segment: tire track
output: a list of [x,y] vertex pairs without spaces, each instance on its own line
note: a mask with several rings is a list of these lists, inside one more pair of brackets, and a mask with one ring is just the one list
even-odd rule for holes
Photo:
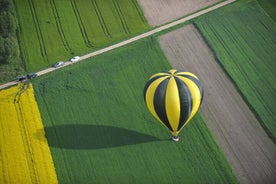
[[112,0],[113,4],[120,19],[121,24],[123,29],[126,34],[130,34],[130,31],[127,25],[126,20],[123,13],[122,12],[121,8],[117,0]]
[[61,38],[62,42],[64,46],[67,51],[72,51],[72,49],[71,49],[69,44],[65,36],[63,26],[62,28],[62,23],[61,23],[59,14],[54,0],[50,0],[50,3],[52,11],[54,15],[57,29]]
[[135,7],[138,14],[142,21],[143,22],[146,24],[148,24],[148,22],[145,17],[143,12],[141,10],[140,6],[138,4],[137,0],[131,0],[132,3]]
[[[228,0],[223,2],[207,8],[183,18],[179,19],[156,28],[147,32],[141,34],[132,38],[125,40],[116,44],[112,45],[109,46],[87,54],[80,57],[80,61],[109,51],[128,44],[132,43],[136,41],[150,36],[171,28],[180,24],[182,24],[190,20],[209,12],[229,4],[234,2],[237,0]],[[64,67],[59,68],[55,68],[51,67],[37,72],[38,76],[40,76],[59,69],[63,68]],[[11,81],[11,82],[4,84],[0,85],[0,89],[3,89],[17,84],[19,82],[15,81]],[[75,64],[71,62],[66,62],[63,67],[73,64]]]
[[[43,104],[45,105],[45,109],[47,109],[47,111],[45,111],[47,115],[46,116],[48,119],[49,117],[50,122],[54,122],[54,120],[52,116],[51,115],[51,111],[50,113],[48,109],[51,109],[48,105],[47,101],[45,100],[44,96],[46,89],[45,83],[44,85],[43,85],[37,89],[41,92],[38,94],[43,94],[39,97],[42,98]],[[66,166],[65,169],[66,167],[67,172],[64,173],[68,174],[65,176],[68,177],[70,181],[73,181],[72,175],[73,177],[72,171],[70,169],[70,164],[69,166],[67,159],[66,161],[65,157],[62,157],[62,159]],[[58,145],[62,145],[61,143],[59,134],[55,128],[54,131],[55,129],[55,133],[54,133],[56,137],[58,144]],[[47,136],[47,131],[45,131],[45,136],[48,141],[49,138]],[[65,155],[63,148],[61,151],[63,156],[64,155]],[[46,126],[45,128],[47,128]]]
[[39,41],[40,49],[41,54],[43,58],[48,59],[47,56],[47,52],[45,46],[45,44],[41,29],[39,23],[37,16],[38,17],[36,12],[35,7],[33,0],[28,0],[29,8],[30,6],[33,21],[35,25],[36,33]]
[[91,0],[92,4],[94,8],[99,21],[101,25],[102,29],[104,33],[109,39],[112,38],[112,37],[107,27],[102,15],[97,2],[95,1],[97,0]]
[[86,45],[86,46],[90,48],[93,47],[93,43],[89,40],[85,27],[81,18],[81,16],[77,7],[77,4],[76,4],[75,0],[70,0],[73,10],[79,26],[84,42]]
[[16,114],[16,116],[18,120],[23,143],[23,146],[25,151],[27,163],[28,168],[30,176],[32,183],[37,184],[39,183],[38,174],[38,173],[35,167],[35,162],[33,158],[33,148],[30,142],[29,134],[28,130],[25,126],[25,121],[24,114],[22,111],[23,107],[20,100],[21,95],[27,90],[28,86],[28,84],[21,83],[20,85],[19,83],[19,90],[15,97],[14,98],[14,104],[17,116]]

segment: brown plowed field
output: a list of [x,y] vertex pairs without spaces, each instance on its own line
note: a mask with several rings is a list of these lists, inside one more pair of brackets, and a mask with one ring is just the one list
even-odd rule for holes
[[154,27],[174,20],[187,15],[214,4],[220,1],[221,0],[138,0],[139,3],[143,10],[145,16],[150,25]]
[[241,183],[263,183],[276,183],[276,148],[272,141],[267,136],[252,113],[239,94],[235,87],[226,75],[216,60],[212,52],[208,47],[199,33],[194,26],[189,25],[182,28],[162,36],[159,39],[160,44],[173,68],[189,71],[195,73],[203,83],[205,94],[201,110],[207,122],[208,127],[210,128],[220,147],[226,156]]

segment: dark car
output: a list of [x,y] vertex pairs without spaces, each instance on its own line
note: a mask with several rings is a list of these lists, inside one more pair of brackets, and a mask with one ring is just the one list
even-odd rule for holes
[[26,76],[18,76],[17,79],[17,81],[21,82],[25,80],[26,78],[27,80]]
[[35,73],[29,73],[28,75],[27,73],[27,78],[30,79],[37,77],[37,74]]

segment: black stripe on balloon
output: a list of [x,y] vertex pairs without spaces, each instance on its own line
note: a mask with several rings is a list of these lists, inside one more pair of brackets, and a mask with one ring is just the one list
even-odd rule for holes
[[146,84],[143,91],[144,99],[145,102],[146,100],[146,93],[148,88],[151,84],[152,82],[161,77],[168,76],[164,74],[165,75],[159,75],[150,79]]
[[180,79],[176,77],[175,78],[178,89],[180,101],[180,118],[177,131],[178,129],[179,131],[189,117],[192,109],[192,97],[189,89],[185,83]]
[[165,105],[166,97],[166,91],[167,87],[170,77],[165,79],[157,86],[154,96],[154,107],[155,111],[159,118],[163,123],[166,127],[168,127],[172,132],[172,128],[167,117],[166,110],[166,103]]
[[201,104],[203,99],[204,93],[203,87],[202,86],[198,79],[192,76],[188,75],[180,75],[182,74],[176,76],[181,76],[187,78],[191,80],[196,84],[199,89],[201,95],[201,99],[200,104]]
[[169,71],[162,71],[164,72],[160,72],[162,73],[171,75],[171,72]]

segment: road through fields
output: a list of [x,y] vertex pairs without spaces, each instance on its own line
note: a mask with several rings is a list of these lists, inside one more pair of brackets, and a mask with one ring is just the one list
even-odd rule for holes
[[[97,55],[104,53],[117,48],[128,44],[144,38],[170,28],[183,23],[199,16],[219,8],[236,1],[237,0],[228,0],[210,7],[208,8],[195,13],[188,16],[172,22],[156,28],[152,30],[134,37],[116,44],[107,47],[90,53],[82,56],[80,57],[80,61]],[[74,64],[70,62],[65,62],[64,66],[63,66],[59,68],[48,68],[44,70],[37,72],[38,76],[40,76],[56,70],[69,65]],[[11,81],[11,82],[1,85],[0,86],[0,90],[17,84],[17,81]]]

